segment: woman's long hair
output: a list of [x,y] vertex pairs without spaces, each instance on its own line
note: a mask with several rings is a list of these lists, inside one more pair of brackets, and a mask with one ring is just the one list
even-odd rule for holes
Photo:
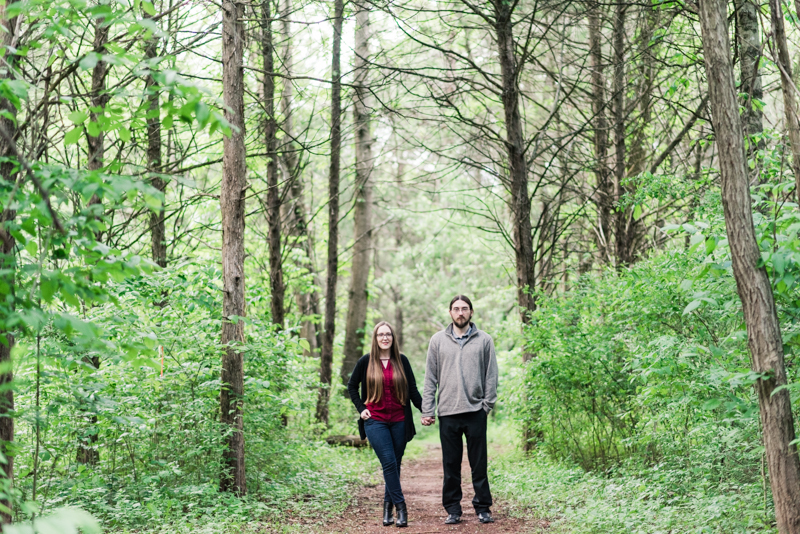
[[382,321],[375,325],[372,336],[372,340],[366,377],[367,403],[379,403],[384,393],[383,368],[380,358],[380,349],[377,339],[377,331],[382,326],[388,326],[392,334],[392,344],[389,350],[390,356],[389,360],[393,368],[393,392],[395,397],[404,407],[408,399],[408,384],[401,358],[395,332],[390,323]]

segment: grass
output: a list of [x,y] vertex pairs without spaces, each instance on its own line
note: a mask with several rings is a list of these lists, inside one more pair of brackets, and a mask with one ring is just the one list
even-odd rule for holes
[[[286,534],[313,532],[322,518],[336,518],[351,504],[360,487],[382,483],[379,462],[370,448],[331,447],[322,442],[296,441],[274,445],[283,447],[269,455],[275,462],[267,472],[259,473],[260,488],[244,498],[219,494],[213,485],[174,488],[170,493],[146,492],[149,496],[140,502],[133,498],[118,501],[112,506],[99,504],[87,490],[85,498],[71,501],[102,519],[107,532],[126,534],[217,534],[263,532]],[[436,428],[423,428],[416,422],[418,434],[407,446],[403,462],[410,462],[424,454],[429,443],[439,442]],[[251,480],[255,473],[249,473]]]
[[663,464],[636,470],[619,468],[612,477],[586,472],[579,468],[552,461],[543,454],[524,455],[509,441],[516,433],[512,429],[501,426],[496,428],[495,450],[501,451],[490,460],[490,479],[494,494],[505,501],[511,515],[541,521],[547,521],[553,534],[723,534],[776,533],[768,503],[765,511],[764,493],[760,484],[740,484],[692,476],[678,458],[673,465]]
[[[542,454],[524,455],[519,451],[515,429],[508,423],[492,420],[488,431],[490,479],[494,493],[510,515],[548,523],[551,534],[776,534],[761,486],[715,482],[702,477],[688,479],[686,466],[662,464],[638,471],[619,469],[611,476],[603,476],[548,459]],[[378,462],[372,450],[329,446],[321,442],[299,440],[283,443],[273,454],[269,470],[249,477],[259,476],[259,488],[244,498],[219,494],[212,484],[156,490],[144,487],[126,489],[126,495],[117,495],[113,503],[101,498],[101,488],[85,485],[71,500],[102,520],[106,532],[123,533],[215,534],[263,532],[286,534],[324,532],[323,519],[341,516],[362,486],[382,483]],[[407,446],[404,463],[420,458],[438,439],[438,427],[418,427],[418,434]]]
[[258,472],[251,466],[247,476],[252,491],[243,499],[231,494],[220,494],[213,482],[166,488],[146,486],[128,487],[109,501],[102,487],[88,481],[77,490],[67,504],[84,508],[103,523],[105,532],[127,534],[139,533],[200,534],[217,534],[259,532],[282,533],[309,532],[307,525],[310,521],[318,522],[319,516],[336,517],[346,509],[361,486],[377,482],[376,460],[372,450],[329,446],[323,442],[298,440],[273,444],[277,449],[270,454],[270,468]]

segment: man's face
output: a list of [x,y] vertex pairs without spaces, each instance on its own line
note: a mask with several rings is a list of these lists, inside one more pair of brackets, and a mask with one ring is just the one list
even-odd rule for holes
[[452,305],[449,313],[454,324],[459,328],[463,328],[468,325],[473,313],[468,304],[462,300],[457,300]]

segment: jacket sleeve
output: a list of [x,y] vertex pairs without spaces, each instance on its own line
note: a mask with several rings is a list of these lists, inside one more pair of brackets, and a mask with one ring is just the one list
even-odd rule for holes
[[435,417],[435,397],[438,384],[439,371],[438,366],[438,347],[434,337],[429,344],[426,362],[426,369],[424,383],[421,412],[423,417]]
[[363,374],[364,358],[362,357],[356,364],[354,369],[348,382],[348,390],[351,401],[360,415],[366,409],[366,406],[359,396],[359,388]]
[[412,403],[418,410],[422,411],[422,397],[419,392],[417,386],[415,376],[407,357],[402,356],[402,360],[407,378],[408,384],[409,396]]
[[493,409],[497,399],[498,373],[498,366],[495,349],[492,338],[490,336],[486,342],[485,349],[485,383],[484,390],[485,394],[484,399],[484,410],[488,413]]

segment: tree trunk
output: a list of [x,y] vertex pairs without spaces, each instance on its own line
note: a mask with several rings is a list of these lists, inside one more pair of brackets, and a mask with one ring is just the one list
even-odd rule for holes
[[330,397],[330,388],[332,381],[333,347],[335,330],[336,294],[338,272],[338,237],[341,128],[341,49],[343,14],[343,0],[334,0],[332,66],[331,129],[331,154],[329,174],[329,213],[324,328],[324,333],[320,364],[320,387],[316,415],[318,421],[323,422],[327,427],[329,416],[328,402]]
[[[152,72],[154,67],[151,63],[150,68],[151,72],[145,79],[148,103],[147,134],[147,168],[150,173],[150,184],[164,195],[166,191],[166,181],[158,175],[161,171],[162,165],[162,149],[159,90]],[[151,247],[153,262],[163,268],[167,267],[167,255],[165,217],[164,207],[166,200],[165,198],[160,209],[150,213]],[[158,55],[158,38],[154,35],[147,43],[145,51],[145,57],[152,62]]]
[[[655,75],[652,39],[657,23],[658,11],[648,4],[642,8],[642,15],[643,23],[640,28],[637,47],[639,53],[637,89],[637,102],[639,110],[639,116],[635,125],[634,137],[627,166],[629,175],[635,177],[646,170],[646,162],[652,151],[647,145],[648,130],[652,117],[652,96]],[[631,219],[631,227],[634,241],[639,229],[635,220]]]
[[404,323],[403,306],[401,294],[398,292],[393,291],[394,295],[395,312],[394,327],[395,333],[397,338],[396,341],[399,347],[403,348],[404,336]]
[[607,163],[608,151],[608,123],[606,117],[605,80],[603,72],[604,64],[602,56],[600,6],[592,1],[588,7],[589,50],[592,85],[593,136],[595,155],[595,174],[597,182],[597,189],[595,202],[598,208],[598,225],[596,239],[597,246],[603,262],[611,263],[612,256],[610,241],[612,233],[611,224],[611,211],[613,203],[613,187],[609,177],[609,168]]
[[304,188],[300,166],[300,147],[295,141],[295,134],[293,126],[293,87],[292,83],[293,53],[291,38],[291,0],[283,0],[281,18],[284,41],[283,63],[286,77],[284,82],[281,100],[282,104],[283,120],[282,128],[285,134],[285,141],[282,152],[282,158],[290,184],[289,221],[289,232],[293,239],[292,246],[299,248],[303,251],[309,271],[312,275],[314,286],[308,292],[296,291],[295,297],[302,320],[301,336],[309,342],[309,355],[317,354],[321,346],[321,333],[316,322],[307,317],[319,315],[319,304],[317,290],[319,285],[314,258],[313,240],[308,228],[304,198]]
[[[516,61],[512,19],[513,6],[506,2],[496,0],[493,4],[495,25],[503,90],[502,95],[506,135],[505,144],[508,158],[511,201],[511,209],[517,282],[518,306],[522,325],[530,324],[530,315],[536,308],[536,299],[533,292],[536,288],[536,284],[531,219],[531,201],[528,193],[527,170],[525,155],[525,143],[519,106],[518,67]],[[523,447],[526,452],[533,447],[534,430],[526,424],[524,431]],[[523,355],[523,361],[529,361],[534,355],[526,350]]]
[[[5,390],[0,396],[0,450],[7,460],[2,466],[2,474],[12,485],[14,476],[14,449],[12,445],[14,441],[14,401],[13,390],[10,385],[13,380],[13,372],[10,365],[11,353],[15,343],[14,335],[9,331],[2,331],[0,335],[0,364],[9,365],[6,371],[0,374],[0,386]],[[16,261],[16,240],[8,230],[8,224],[16,218],[16,209],[3,210],[3,217],[0,221],[0,235],[2,239],[2,267],[12,272],[4,278],[10,287],[9,293],[12,297],[10,305],[13,311],[14,306]],[[13,78],[14,74],[11,70],[16,63],[14,55],[7,52],[17,46],[17,18],[7,19],[5,12],[6,6],[0,7],[0,23],[3,27],[3,48],[7,51],[4,64],[0,68],[0,78],[5,79]],[[10,184],[15,183],[19,176],[14,170],[16,165],[11,161],[0,162],[0,178]],[[0,117],[0,125],[12,140],[15,134],[16,124],[9,116]],[[10,523],[12,519],[11,511],[12,501],[3,498],[0,502],[9,512],[0,511],[0,520],[3,524]],[[4,140],[0,139],[0,157],[13,158],[12,148]],[[4,98],[0,102],[0,109],[15,117],[17,111],[11,102]]]
[[344,358],[340,374],[343,383],[346,384],[357,360],[362,356],[368,299],[367,285],[370,268],[371,234],[371,213],[372,193],[371,174],[373,166],[372,153],[372,139],[370,125],[370,100],[368,88],[368,70],[370,27],[368,6],[356,4],[356,21],[354,71],[354,120],[356,139],[356,160],[354,226],[354,250],[352,262],[344,347]]
[[[109,96],[105,90],[105,84],[108,67],[107,63],[100,59],[93,68],[92,72],[91,95],[91,105],[96,110],[90,110],[89,121],[97,124],[99,117],[103,115],[104,109],[108,102]],[[104,160],[104,132],[100,129],[98,135],[94,136],[87,134],[88,150],[88,163],[87,167],[89,171],[96,171],[103,168]],[[94,50],[101,54],[105,52],[105,46],[108,40],[109,30],[103,17],[99,17],[95,22]],[[100,111],[96,111],[99,107]]]
[[[98,61],[92,70],[91,97],[90,123],[97,124],[109,100],[105,87],[108,65],[103,61]],[[96,465],[99,460],[99,452],[96,446],[98,439],[97,414],[88,417],[89,427],[79,430],[76,460],[80,464]],[[94,136],[87,132],[88,157],[87,170],[92,171],[101,171],[104,166],[104,132],[98,128],[98,134]],[[109,29],[102,16],[95,21],[94,50],[102,54],[108,41]],[[95,369],[99,369],[101,361],[98,355],[86,359]],[[97,195],[93,195],[88,205],[98,205],[102,202]],[[102,235],[99,231],[96,236],[97,241],[101,241]]]
[[[99,117],[103,115],[105,107],[108,103],[109,97],[105,90],[105,84],[108,67],[106,62],[99,60],[92,69],[91,91],[90,95],[92,108],[89,114],[89,123],[97,125]],[[98,128],[98,135],[93,136],[87,131],[88,158],[87,169],[91,171],[100,171],[104,165],[104,132]],[[103,54],[105,50],[105,46],[108,41],[109,28],[105,24],[105,17],[98,17],[95,21],[95,31],[93,44],[95,52]],[[93,195],[89,202],[90,206],[102,203],[97,195]],[[102,232],[97,232],[96,238],[98,242],[102,240]],[[79,463],[81,454],[79,450]],[[95,366],[99,366],[99,362]]]
[[761,56],[761,44],[759,32],[759,7],[751,0],[735,0],[737,19],[737,43],[739,55],[740,83],[739,93],[744,93],[748,95],[742,103],[743,107],[742,117],[744,132],[747,137],[747,146],[748,154],[754,153],[759,145],[763,145],[763,141],[755,142],[750,137],[760,135],[763,131],[762,112],[759,108],[753,105],[753,99],[763,100],[762,80],[758,63]]
[[223,239],[222,248],[223,278],[223,322],[221,340],[224,349],[221,378],[222,385],[220,399],[221,419],[226,437],[220,485],[221,491],[232,491],[240,495],[246,494],[243,422],[243,354],[237,344],[244,343],[244,323],[238,318],[246,316],[245,294],[244,259],[246,164],[244,108],[243,47],[245,39],[243,3],[225,0],[222,5],[223,22],[222,29],[223,98],[225,106],[225,118],[232,126],[230,135],[223,138],[223,174],[220,195]]
[[276,135],[277,125],[275,114],[275,90],[274,65],[274,49],[271,22],[271,11],[270,0],[263,0],[261,5],[262,13],[262,51],[264,70],[263,86],[265,114],[265,145],[267,156],[267,213],[271,300],[271,311],[272,321],[280,329],[284,329],[285,299],[285,288],[282,271],[280,213],[281,200],[278,185],[278,159]]
[[800,203],[800,122],[797,115],[797,101],[792,86],[793,85],[791,63],[788,50],[781,3],[777,0],[769,0],[774,47],[773,54],[777,61],[781,74],[781,85],[784,104],[784,113],[792,154],[792,168],[795,179],[795,193]]
[[617,268],[631,264],[633,260],[632,240],[631,231],[632,213],[630,209],[620,209],[619,203],[624,193],[624,186],[623,182],[626,176],[626,153],[625,94],[626,90],[625,77],[625,22],[627,6],[623,1],[616,4],[613,23],[614,76],[613,85],[613,101],[615,149],[615,162],[613,192],[616,207],[615,220],[615,259]]
[[513,237],[515,252],[519,312],[522,323],[527,325],[530,321],[529,313],[536,309],[535,297],[531,293],[535,288],[534,261],[533,252],[530,197],[528,193],[527,168],[525,157],[525,143],[519,106],[519,88],[517,82],[517,68],[513,35],[512,9],[509,4],[498,1],[494,3],[497,40],[503,89],[502,100],[505,121],[506,139],[505,143],[508,158],[513,228]]
[[742,127],[731,61],[725,0],[700,0],[699,7],[707,78],[722,181],[722,199],[734,274],[746,324],[752,369],[763,376],[756,383],[765,448],[778,528],[782,534],[800,534],[800,464],[795,446],[790,444],[795,438],[790,395],[787,389],[775,390],[787,382],[782,341],[771,285],[765,267],[758,267],[761,257],[754,230],[750,193],[748,185]]

